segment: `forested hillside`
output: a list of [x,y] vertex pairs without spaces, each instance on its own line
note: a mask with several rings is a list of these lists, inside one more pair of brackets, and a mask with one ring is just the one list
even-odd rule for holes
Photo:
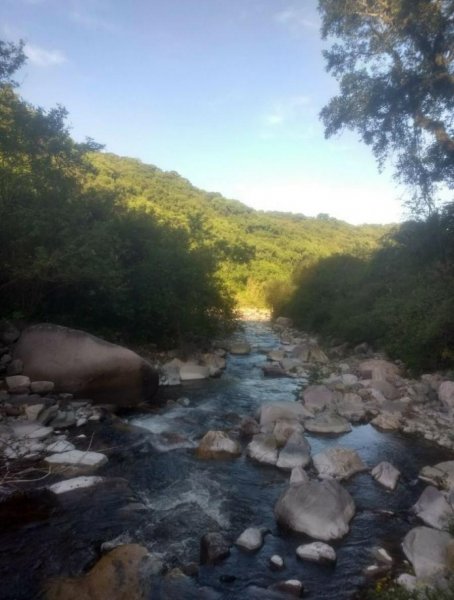
[[91,161],[97,171],[89,178],[87,189],[97,193],[108,191],[116,196],[129,209],[139,210],[153,216],[160,224],[181,227],[188,232],[195,247],[199,244],[210,247],[219,260],[219,274],[240,304],[265,305],[270,297],[288,290],[294,269],[312,265],[318,260],[336,253],[350,253],[356,256],[364,256],[377,247],[380,239],[391,228],[375,225],[353,226],[325,215],[315,218],[283,213],[257,211],[237,201],[223,198],[220,194],[206,192],[193,186],[185,179],[174,172],[166,172],[136,160],[105,153],[91,154]]

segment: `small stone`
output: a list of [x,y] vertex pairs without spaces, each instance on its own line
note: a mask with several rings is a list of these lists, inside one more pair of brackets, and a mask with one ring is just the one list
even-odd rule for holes
[[50,485],[48,489],[54,493],[58,495],[62,494],[79,489],[91,487],[95,485],[104,481],[104,478],[97,476],[81,476],[66,480]]
[[298,547],[296,551],[297,555],[300,559],[305,560],[316,562],[335,562],[337,558],[335,550],[327,544],[320,542],[314,542],[314,543],[302,545]]
[[50,444],[47,448],[47,452],[50,453],[57,453],[68,452],[74,450],[75,450],[75,446],[71,443],[67,441],[61,440],[60,440]]
[[304,587],[302,582],[296,579],[292,579],[273,584],[267,589],[271,590],[281,592],[287,595],[296,597],[300,597],[304,591]]
[[211,532],[204,535],[201,540],[200,555],[200,560],[201,564],[214,564],[227,557],[230,553],[230,545],[220,533],[216,532]]
[[372,550],[372,554],[377,561],[385,564],[390,565],[394,562],[391,556],[386,550],[386,549],[378,547]]
[[270,559],[269,561],[269,565],[272,570],[282,570],[284,567],[284,561],[281,556],[277,555],[273,555]]
[[259,549],[263,544],[263,537],[266,529],[262,528],[253,528],[248,528],[239,536],[235,542],[236,545],[248,551],[254,551]]
[[382,485],[388,489],[393,490],[395,489],[400,473],[393,465],[388,462],[384,461],[375,466],[371,473],[375,480]]
[[74,466],[99,467],[105,464],[108,459],[104,454],[88,451],[73,450],[71,451],[54,454],[45,458],[45,462],[51,465],[69,465]]

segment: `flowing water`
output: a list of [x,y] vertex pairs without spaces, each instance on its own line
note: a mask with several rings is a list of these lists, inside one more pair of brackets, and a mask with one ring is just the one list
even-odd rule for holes
[[[399,542],[416,521],[407,511],[425,488],[416,477],[422,466],[451,458],[447,452],[416,438],[379,432],[369,425],[356,425],[351,433],[333,437],[306,434],[314,453],[338,445],[355,449],[370,467],[386,459],[402,471],[403,476],[395,492],[389,492],[377,484],[368,473],[358,474],[345,484],[355,500],[357,512],[348,535],[334,544],[338,558],[335,566],[319,565],[298,560],[294,549],[309,538],[281,530],[274,520],[273,505],[288,483],[289,473],[252,462],[245,456],[231,460],[197,460],[193,451],[198,439],[211,429],[234,430],[244,415],[253,415],[263,402],[294,399],[302,384],[296,379],[264,379],[260,366],[266,359],[264,352],[280,343],[278,338],[266,322],[248,322],[243,333],[254,348],[249,356],[229,357],[226,373],[220,378],[166,390],[168,398],[186,396],[190,403],[187,407],[172,403],[154,414],[134,415],[129,422],[146,430],[145,442],[120,455],[113,455],[99,474],[126,479],[135,497],[143,505],[138,512],[124,510],[130,494],[121,481],[113,482],[115,488],[62,496],[58,507],[20,527],[12,527],[0,537],[0,599],[25,600],[39,596],[38,587],[48,576],[75,574],[95,560],[101,542],[126,532],[135,540],[162,556],[170,566],[198,562],[200,537],[206,532],[220,530],[233,541],[247,526],[263,526],[269,529],[262,550],[249,555],[233,546],[230,556],[217,566],[201,566],[192,590],[174,596],[175,600],[205,597],[200,590],[208,588],[217,592],[216,597],[228,600],[267,597],[265,592],[254,595],[252,586],[264,588],[278,581],[297,578],[304,583],[307,598],[314,600],[341,600],[351,598],[363,583],[362,570],[373,562],[369,553],[374,546],[383,546],[398,554]],[[275,573],[268,568],[268,560],[274,554],[282,555],[286,569]]]

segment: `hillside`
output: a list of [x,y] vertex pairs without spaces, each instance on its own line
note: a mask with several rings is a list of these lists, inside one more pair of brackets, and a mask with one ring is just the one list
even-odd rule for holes
[[364,256],[376,248],[381,237],[390,230],[390,226],[365,225],[356,227],[321,214],[319,219],[285,213],[256,211],[237,201],[227,199],[216,193],[206,192],[197,188],[175,172],[165,172],[154,166],[145,164],[137,160],[106,153],[95,153],[90,156],[97,173],[90,176],[86,186],[97,193],[109,191],[128,208],[152,214],[162,225],[185,228],[190,234],[193,244],[203,243],[210,246],[219,259],[221,277],[241,304],[262,305],[266,300],[267,295],[279,293],[279,288],[288,286],[293,272],[334,254],[343,253]]

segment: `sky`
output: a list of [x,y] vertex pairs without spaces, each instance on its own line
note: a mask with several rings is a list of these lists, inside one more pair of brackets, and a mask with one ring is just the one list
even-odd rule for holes
[[27,63],[16,76],[23,98],[46,109],[61,103],[68,110],[72,136],[81,141],[88,136],[105,145],[107,151],[136,158],[169,171],[176,171],[200,188],[221,193],[258,209],[288,211],[314,216],[322,212],[354,224],[394,222],[402,218],[402,189],[397,188],[389,170],[380,175],[370,149],[349,132],[326,141],[318,113],[337,90],[337,84],[325,71],[315,0],[0,0],[0,39],[26,42]]

